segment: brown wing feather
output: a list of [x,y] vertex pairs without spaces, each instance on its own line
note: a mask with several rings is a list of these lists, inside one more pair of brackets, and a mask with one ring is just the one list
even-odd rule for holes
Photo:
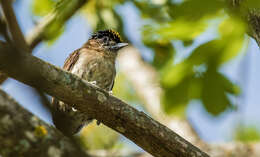
[[[80,53],[80,49],[75,50],[73,53],[71,53],[67,59],[65,61],[63,68],[63,69],[67,71],[71,71],[73,66],[77,61],[79,57]],[[53,97],[52,100],[52,105],[57,108],[59,105],[59,100],[57,100],[57,99]]]
[[[77,128],[75,130],[75,127],[78,127],[84,126],[75,122],[76,120],[69,116],[67,112],[69,112],[70,108],[65,103],[62,107],[60,104],[60,101],[57,99],[53,97],[52,99],[52,103],[53,109],[51,110],[52,114],[53,123],[54,123],[56,127],[66,135],[70,136],[76,133],[78,130]],[[80,51],[82,49],[77,49],[79,50],[76,50],[72,53],[69,56],[65,61],[63,68],[63,69],[67,71],[71,71],[73,66],[77,61],[79,59]],[[83,122],[82,124],[84,124]],[[75,123],[75,126],[74,125]]]
[[80,53],[80,50],[82,49],[77,49],[79,50],[75,50],[73,53],[72,52],[66,60],[64,64],[63,69],[67,71],[71,71],[73,66],[77,61],[79,57]]

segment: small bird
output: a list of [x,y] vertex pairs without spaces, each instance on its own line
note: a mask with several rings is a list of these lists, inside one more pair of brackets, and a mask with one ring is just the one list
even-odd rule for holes
[[[123,43],[121,38],[118,32],[111,30],[106,30],[102,31],[99,31],[93,34],[89,40],[80,48],[71,53],[64,63],[63,69],[70,72],[87,81],[109,92],[111,92],[114,84],[114,80],[116,75],[115,62],[118,52],[122,48],[128,45],[128,43]],[[57,129],[59,129],[64,135],[71,136],[79,132],[83,126],[91,122],[94,119],[91,117],[82,116],[83,113],[81,113],[73,107],[63,102],[53,98],[52,101],[53,110],[52,111],[52,116],[53,122]]]

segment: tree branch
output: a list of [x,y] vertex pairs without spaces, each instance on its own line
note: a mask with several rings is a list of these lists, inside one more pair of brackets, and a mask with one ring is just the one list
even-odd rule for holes
[[[31,50],[44,39],[44,34],[50,25],[57,21],[61,22],[63,24],[71,17],[73,16],[78,9],[80,9],[87,0],[74,0],[72,1],[68,0],[64,0],[59,3],[54,10],[42,19],[30,32],[27,36],[26,39],[26,43],[18,24],[14,13],[9,0],[3,0],[1,1],[4,12],[5,10],[6,21],[7,19],[9,29],[14,39],[12,40],[19,42],[16,46],[21,47],[26,51],[31,52],[33,52],[29,50],[31,49]],[[7,75],[1,72],[0,73],[0,84],[2,84],[8,77]]]
[[62,101],[63,101],[69,104],[74,104],[78,110],[96,119],[111,128],[122,134],[148,152],[157,157],[188,157],[192,156],[197,157],[208,157],[208,155],[197,148],[169,129],[165,126],[154,120],[142,112],[138,111],[132,107],[118,99],[108,94],[107,92],[84,81],[72,74],[62,70],[39,59],[26,53],[19,53],[10,47],[2,44],[0,48],[0,69],[6,73],[11,77],[34,87],[38,88]]
[[251,37],[253,37],[260,48],[260,11],[258,10],[253,9],[249,11],[248,21],[250,28],[252,32]]
[[32,49],[44,39],[44,34],[50,25],[57,21],[62,22],[63,25],[68,19],[74,15],[76,11],[80,9],[87,1],[88,0],[72,0],[74,1],[69,0],[65,0],[61,2],[59,2],[63,4],[58,4],[54,10],[43,18],[29,33],[26,38],[26,40],[30,48]]
[[26,43],[22,32],[20,28],[16,19],[16,17],[12,7],[12,1],[8,0],[2,0],[1,3],[2,8],[5,16],[5,20],[7,23],[8,28],[12,36],[12,39],[14,43],[18,48],[24,50],[22,51],[30,52],[29,48],[27,47],[27,43]]
[[239,15],[237,16],[242,16],[247,23],[249,28],[249,32],[247,34],[253,38],[254,38],[259,47],[260,47],[260,13],[259,6],[256,6],[256,8],[249,8],[246,5],[248,1],[246,0],[226,0],[229,5],[228,7],[235,13],[233,14]]
[[7,95],[4,91],[0,90],[0,149],[0,156],[8,157],[9,156],[36,156],[41,157],[52,156],[57,155],[67,157],[75,156],[82,157],[87,157],[88,155],[79,148],[74,145],[72,140],[65,137],[55,129],[31,114],[26,110],[21,107],[18,103]]

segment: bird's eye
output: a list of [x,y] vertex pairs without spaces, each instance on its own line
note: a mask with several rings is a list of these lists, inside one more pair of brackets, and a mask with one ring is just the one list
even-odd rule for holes
[[103,42],[106,42],[110,39],[106,36],[104,37],[103,38]]

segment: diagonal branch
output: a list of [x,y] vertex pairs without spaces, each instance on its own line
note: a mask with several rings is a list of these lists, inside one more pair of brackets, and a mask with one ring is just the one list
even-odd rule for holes
[[208,155],[200,150],[172,131],[165,126],[154,120],[144,113],[137,110],[118,99],[110,95],[106,92],[80,79],[76,76],[70,73],[64,71],[37,58],[27,53],[19,53],[9,46],[1,44],[0,51],[5,53],[0,53],[0,69],[6,73],[11,77],[34,87],[38,88],[62,101],[63,101],[69,104],[74,104],[78,110],[96,119],[109,127],[122,134],[148,152],[157,157],[188,157],[192,156],[197,157],[208,157]]

